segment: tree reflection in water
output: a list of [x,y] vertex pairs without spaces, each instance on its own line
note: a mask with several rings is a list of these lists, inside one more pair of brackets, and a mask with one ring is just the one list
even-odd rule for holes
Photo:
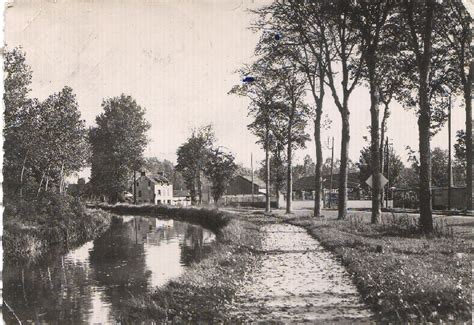
[[[65,255],[56,258],[53,252],[40,263],[32,265],[12,265],[8,260],[4,261],[3,279],[4,283],[3,298],[13,309],[21,321],[45,322],[51,324],[69,324],[120,321],[122,311],[126,310],[124,303],[130,297],[137,297],[156,286],[166,283],[170,278],[179,276],[185,267],[202,259],[209,249],[209,245],[215,238],[211,232],[200,227],[181,222],[144,217],[134,217],[126,223],[120,217],[114,220],[109,230],[100,237]],[[4,308],[2,313],[6,324],[17,322],[12,313]]]

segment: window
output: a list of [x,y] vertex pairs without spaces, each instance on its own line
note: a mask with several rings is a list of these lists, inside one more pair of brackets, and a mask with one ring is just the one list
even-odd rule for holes
[[151,186],[151,181],[148,181],[148,186]]
[[138,190],[138,196],[141,197],[142,195],[141,189],[139,192]]
[[157,203],[160,204],[161,204],[161,200],[157,200]]
[[161,190],[158,190],[157,193],[159,195],[161,195]]

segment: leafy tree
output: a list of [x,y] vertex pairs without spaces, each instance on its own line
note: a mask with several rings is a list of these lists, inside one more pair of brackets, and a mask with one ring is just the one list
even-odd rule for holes
[[[388,179],[390,186],[400,187],[402,183],[401,176],[402,172],[405,167],[399,156],[392,150],[389,151],[389,165],[385,159],[384,164],[382,171],[386,171],[389,166],[390,174]],[[359,160],[356,164],[359,170],[359,175],[360,185],[367,190],[369,189],[367,184],[365,182],[370,175],[372,175],[372,159],[371,152],[369,147],[365,147],[361,150],[361,154]],[[386,172],[383,175],[387,176]]]
[[[325,89],[326,65],[324,51],[324,45],[318,31],[318,33],[304,25],[304,20],[298,19],[297,15],[307,15],[307,8],[302,2],[292,1],[275,1],[270,5],[255,11],[260,17],[254,28],[263,31],[262,36],[257,46],[258,52],[285,57],[294,63],[298,70],[305,78],[311,94],[314,106],[309,113],[314,123],[314,130],[316,161],[314,176],[316,188],[314,211],[314,216],[319,217],[321,212],[322,168],[323,163],[321,137],[322,118]],[[324,24],[319,24],[320,28],[324,31]]]
[[145,120],[145,109],[140,106],[132,97],[122,94],[122,95],[104,100],[102,106],[104,112],[96,117],[96,122],[97,126],[93,127],[89,130],[89,137],[92,149],[91,166],[91,182],[94,193],[103,196],[112,202],[116,202],[119,198],[119,194],[126,189],[127,183],[131,174],[142,166],[143,162],[143,153],[148,141],[146,134],[151,125]]
[[182,189],[186,188],[186,184],[185,184],[183,176],[177,171],[176,171],[175,167],[171,161],[165,160],[161,161],[156,157],[148,157],[144,159],[143,168],[153,174],[158,174],[159,172],[163,172],[164,176],[172,182],[174,189]]
[[[240,75],[244,82],[242,85],[236,86],[229,92],[231,93],[246,97],[250,99],[250,104],[248,108],[249,116],[253,117],[253,122],[247,126],[252,133],[258,137],[257,143],[261,145],[265,152],[265,173],[264,177],[266,184],[266,188],[270,189],[270,154],[271,148],[275,146],[276,137],[275,133],[280,132],[276,129],[274,121],[277,117],[278,119],[276,101],[280,95],[280,90],[277,77],[274,70],[268,69],[270,62],[266,62],[265,58],[255,61],[250,67],[246,67],[240,70]],[[270,212],[270,192],[266,191],[266,212]],[[246,81],[251,77],[251,81]]]
[[420,164],[419,168],[420,176],[419,196],[420,202],[420,227],[423,232],[429,233],[433,230],[431,184],[431,175],[432,174],[430,140],[432,133],[437,131],[443,124],[446,118],[446,102],[441,99],[446,96],[441,85],[447,85],[452,89],[456,88],[457,79],[453,69],[453,58],[450,47],[439,32],[441,18],[445,11],[446,2],[438,2],[434,0],[412,1],[401,2],[398,12],[391,17],[391,25],[394,29],[393,33],[398,47],[397,53],[399,60],[403,63],[404,69],[398,72],[402,75],[403,85],[397,95],[398,99],[407,107],[411,108],[416,107],[418,119]]
[[[209,155],[215,140],[214,132],[211,125],[208,125],[192,131],[191,137],[177,149],[177,161],[176,170],[182,174],[187,188],[190,192],[192,204],[202,203],[202,175],[209,160]],[[198,197],[198,201],[196,201],[196,194]]]
[[[450,54],[454,58],[455,62],[453,69],[458,76],[464,99],[465,105],[466,143],[466,162],[464,170],[467,188],[466,199],[466,204],[467,210],[472,210],[473,204],[472,199],[473,195],[472,190],[472,181],[473,177],[472,172],[473,159],[472,118],[472,87],[474,72],[474,62],[472,59],[472,18],[466,7],[461,0],[446,1],[445,10],[445,14],[441,16],[441,19],[439,31],[444,40],[448,43],[451,50]],[[461,165],[457,165],[457,170]]]
[[235,159],[233,155],[229,153],[222,152],[219,148],[215,149],[212,149],[209,157],[209,161],[206,167],[205,171],[211,182],[211,190],[214,201],[217,206],[218,202],[224,193],[230,181],[234,177],[237,166],[234,161]]

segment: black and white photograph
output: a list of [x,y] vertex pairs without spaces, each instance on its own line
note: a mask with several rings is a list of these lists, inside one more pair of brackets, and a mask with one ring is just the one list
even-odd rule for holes
[[474,249],[472,90],[474,78],[474,0],[4,0],[0,51],[3,61],[2,106],[1,241],[2,262],[0,283],[2,324],[74,325],[181,324],[472,324],[472,281]]

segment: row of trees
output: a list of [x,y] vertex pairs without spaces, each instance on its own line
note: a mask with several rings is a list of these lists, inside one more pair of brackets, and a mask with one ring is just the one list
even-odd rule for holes
[[150,126],[144,117],[145,110],[139,106],[133,98],[124,95],[104,100],[102,106],[104,112],[96,117],[96,126],[87,129],[81,117],[77,101],[72,89],[66,86],[59,92],[51,95],[43,101],[30,97],[32,72],[26,61],[25,55],[19,47],[5,52],[5,86],[4,101],[5,105],[4,150],[4,182],[5,200],[8,204],[36,198],[43,192],[65,193],[66,177],[90,165],[91,169],[91,194],[104,197],[113,202],[117,201],[121,192],[125,191],[131,174],[143,166],[144,162],[143,153],[147,142],[146,133]]
[[[322,148],[320,131],[325,93],[328,88],[341,119],[341,140],[338,218],[346,217],[348,156],[350,139],[350,97],[356,87],[362,84],[368,88],[370,95],[370,148],[371,172],[374,182],[372,201],[372,223],[380,220],[380,179],[382,164],[383,141],[390,112],[390,104],[394,99],[408,109],[415,109],[418,118],[419,136],[420,224],[423,231],[432,231],[431,190],[431,136],[445,123],[449,95],[463,94],[466,113],[466,154],[467,208],[472,210],[472,121],[471,98],[472,69],[470,48],[471,32],[470,28],[471,18],[461,1],[409,0],[405,1],[365,0],[303,1],[276,1],[256,11],[257,19],[252,28],[262,34],[256,48],[257,60],[240,71],[244,84],[235,87],[231,92],[249,97],[251,101],[249,112],[255,119],[249,127],[259,138],[266,153],[267,184],[269,179],[270,151],[276,157],[276,151],[287,148],[288,180],[291,178],[291,154],[294,147],[303,146],[307,138],[303,128],[310,119],[314,122],[316,153],[315,187],[321,189]],[[303,100],[306,88],[310,91],[313,107],[308,107]],[[320,216],[320,198],[316,197],[314,215]],[[287,192],[291,194],[291,180],[287,181]],[[291,212],[291,200],[287,200],[287,212]]]
[[89,156],[89,148],[87,140],[87,130],[81,117],[73,90],[67,86],[57,93],[51,95],[43,101],[30,97],[32,72],[30,68],[25,61],[25,55],[20,48],[15,48],[10,51],[6,51],[4,64],[5,76],[5,86],[4,101],[5,105],[4,150],[4,190],[6,203],[14,203],[18,198],[25,199],[37,197],[43,191],[55,190],[63,194],[65,186],[65,177],[85,166]]
[[233,155],[225,150],[223,146],[215,146],[216,139],[212,126],[209,125],[193,130],[191,136],[177,149],[177,162],[176,169],[182,176],[188,190],[190,191],[191,201],[193,205],[202,203],[203,199],[203,184],[209,180],[211,184],[211,191],[213,199],[216,204],[225,192],[228,185],[238,168],[234,161],[235,159]]

